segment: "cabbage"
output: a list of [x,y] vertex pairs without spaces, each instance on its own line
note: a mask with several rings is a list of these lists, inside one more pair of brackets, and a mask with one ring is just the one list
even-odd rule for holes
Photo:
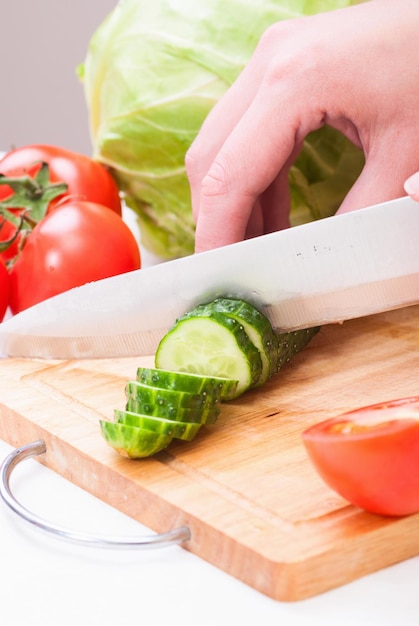
[[[188,255],[194,249],[194,223],[191,210],[190,191],[184,167],[185,154],[209,111],[236,78],[250,58],[263,31],[273,22],[355,4],[350,0],[121,0],[93,34],[80,72],[84,85],[94,157],[110,168],[128,205],[138,217],[142,243],[148,250],[164,259]],[[292,204],[291,221],[295,224],[333,214],[362,168],[363,160],[361,152],[335,130],[326,127],[308,136],[298,160],[290,173]]]

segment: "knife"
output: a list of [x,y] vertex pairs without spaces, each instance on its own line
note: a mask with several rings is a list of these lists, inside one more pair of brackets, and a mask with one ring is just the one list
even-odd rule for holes
[[326,218],[220,248],[178,259],[84,285],[48,299],[4,321],[0,326],[0,356],[46,358],[51,359],[124,357],[154,354],[161,339],[178,317],[195,306],[219,296],[244,298],[259,308],[270,320],[274,328],[286,331],[328,324],[419,303],[419,205],[407,196],[356,211]]

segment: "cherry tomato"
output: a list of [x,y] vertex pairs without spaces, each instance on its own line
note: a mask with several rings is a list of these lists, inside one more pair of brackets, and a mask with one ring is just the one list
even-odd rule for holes
[[[63,182],[69,186],[66,194],[75,199],[93,202],[105,205],[120,215],[121,211],[121,202],[117,185],[108,170],[101,164],[85,155],[74,152],[61,147],[40,144],[20,147],[8,152],[0,161],[0,173],[7,176],[21,176],[28,173],[33,178],[39,169],[41,162],[45,162],[49,165],[50,179],[52,183]],[[0,199],[4,199],[12,193],[11,189],[5,185],[0,185]],[[57,204],[61,197],[51,202],[51,208]]]
[[310,459],[325,483],[351,503],[375,514],[395,516],[408,515],[419,511],[419,397],[411,397],[375,404],[352,411],[314,425],[304,431],[302,437]]
[[10,289],[10,283],[9,274],[4,262],[0,257],[0,322],[2,321],[7,310],[9,305]]
[[90,281],[94,281],[140,268],[141,264],[140,254],[137,242],[131,231],[119,215],[107,207],[94,203],[78,201],[68,201],[55,209],[37,224],[28,238],[22,251],[10,270],[11,293],[10,300],[11,312],[15,314],[47,298]]

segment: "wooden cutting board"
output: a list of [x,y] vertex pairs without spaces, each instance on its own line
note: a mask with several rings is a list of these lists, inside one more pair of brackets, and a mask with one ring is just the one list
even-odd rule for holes
[[112,418],[113,408],[123,408],[125,380],[134,378],[138,364],[153,365],[153,358],[52,362],[18,359],[0,360],[0,438],[17,447],[43,438],[48,451],[37,459],[66,478],[158,532],[188,525],[192,538],[182,546],[275,600],[290,601],[302,599],[336,587],[419,553],[419,515],[396,519],[370,515],[348,504],[322,483],[306,456],[299,433],[308,425],[362,405],[419,393],[419,306],[321,328],[313,341],[266,385],[224,405],[217,423],[202,429],[193,443],[176,443],[155,457],[136,461],[125,460],[105,444],[99,432],[98,419],[103,417]]

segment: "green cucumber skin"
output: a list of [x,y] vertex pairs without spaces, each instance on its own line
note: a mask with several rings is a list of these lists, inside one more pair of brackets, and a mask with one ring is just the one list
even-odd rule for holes
[[159,368],[137,367],[137,382],[154,387],[182,391],[199,394],[205,393],[214,397],[218,397],[222,400],[227,397],[237,389],[238,382],[230,379],[219,377],[204,376],[199,374],[187,372],[178,372],[170,370],[164,370]]
[[128,397],[126,403],[125,410],[138,414],[142,414],[169,419],[176,421],[188,422],[206,424],[214,424],[220,413],[220,407],[217,405],[213,407],[192,409],[165,404],[145,403],[138,398]]
[[198,423],[176,421],[158,417],[134,413],[117,409],[114,412],[114,417],[116,422],[126,425],[153,431],[162,434],[172,436],[177,439],[188,441],[192,441],[200,430],[202,424]]
[[104,420],[100,420],[100,425],[101,433],[106,442],[122,456],[132,459],[137,459],[151,456],[165,449],[173,440],[173,435],[166,435],[153,431]]
[[319,331],[321,327],[312,327],[314,328],[302,329],[282,333],[277,331],[278,347],[276,369],[276,373],[308,344],[311,340]]

